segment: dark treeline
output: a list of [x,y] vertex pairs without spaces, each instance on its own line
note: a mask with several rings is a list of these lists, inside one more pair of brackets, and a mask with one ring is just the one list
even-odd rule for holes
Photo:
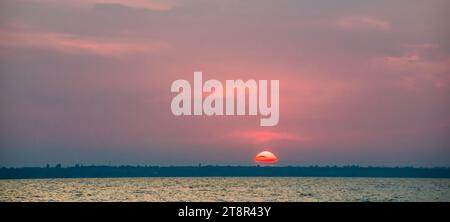
[[54,167],[38,167],[8,168],[4,167],[0,168],[0,179],[50,178],[94,178],[117,177],[209,177],[213,176],[220,177],[385,177],[428,178],[450,178],[450,168],[424,168],[402,167],[370,167],[348,166],[339,167],[333,166],[311,166],[307,167],[293,166],[224,166],[167,166],[163,167],[159,166],[85,166],[61,167],[61,164]]

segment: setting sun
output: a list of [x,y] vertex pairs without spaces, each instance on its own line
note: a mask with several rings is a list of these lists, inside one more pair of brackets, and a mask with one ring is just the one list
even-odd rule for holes
[[266,151],[264,151],[259,153],[255,156],[254,160],[259,163],[274,163],[278,161],[278,157],[274,154],[272,152]]

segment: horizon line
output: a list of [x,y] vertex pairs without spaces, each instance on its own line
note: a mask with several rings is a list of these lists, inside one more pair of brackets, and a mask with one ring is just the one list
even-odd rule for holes
[[71,165],[55,164],[47,164],[43,166],[0,166],[0,169],[12,169],[35,168],[66,168],[89,167],[162,167],[160,168],[169,167],[217,167],[275,167],[273,168],[282,167],[289,167],[320,168],[349,168],[353,167],[362,168],[404,168],[427,169],[449,169],[450,166],[423,166],[401,165],[393,166],[371,165],[358,165],[354,164],[346,165],[287,165],[265,164],[261,163],[261,164],[256,163],[251,165],[233,165],[211,164],[206,164],[174,165],[160,165],[132,164],[120,164],[116,165],[94,164],[75,164]]

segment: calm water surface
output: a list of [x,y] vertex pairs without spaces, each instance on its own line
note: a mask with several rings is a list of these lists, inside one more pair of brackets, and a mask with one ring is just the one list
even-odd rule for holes
[[213,177],[207,178],[147,178],[57,179],[5,180],[0,180],[0,201],[450,201],[450,179],[420,179],[384,178],[308,178],[302,177],[278,178],[229,178]]

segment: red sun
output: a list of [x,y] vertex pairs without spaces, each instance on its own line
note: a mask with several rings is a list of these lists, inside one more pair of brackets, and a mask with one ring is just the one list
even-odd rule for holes
[[278,161],[278,157],[271,152],[267,151],[264,151],[259,153],[255,156],[254,160],[259,163],[274,163]]

